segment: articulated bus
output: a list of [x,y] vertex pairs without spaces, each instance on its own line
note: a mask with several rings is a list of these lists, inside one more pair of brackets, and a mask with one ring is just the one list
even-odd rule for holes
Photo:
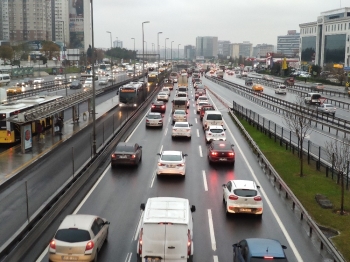
[[[0,144],[7,144],[14,143],[20,140],[21,137],[20,132],[20,125],[5,120],[8,118],[18,115],[18,114],[34,108],[38,106],[53,102],[63,97],[61,96],[35,96],[11,102],[5,103],[0,104]],[[53,125],[51,117],[46,118],[40,119],[40,122],[45,130]],[[37,133],[37,127],[35,122],[32,122],[32,133],[35,134]]]
[[119,106],[124,107],[126,106],[131,107],[137,107],[140,101],[139,100],[140,90],[137,85],[132,84],[128,84],[119,88]]

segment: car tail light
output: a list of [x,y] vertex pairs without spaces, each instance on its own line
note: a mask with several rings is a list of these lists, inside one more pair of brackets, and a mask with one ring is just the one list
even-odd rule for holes
[[112,154],[111,157],[114,158],[116,157],[116,154]]
[[86,247],[85,251],[92,250],[94,247],[94,242],[93,241],[89,241],[86,245]]
[[143,232],[143,228],[141,228],[139,236],[139,254],[141,257],[142,253],[142,240]]
[[155,108],[155,106],[153,105],[150,107]]
[[187,129],[186,132],[190,132],[190,129]]
[[213,134],[209,132],[208,131],[208,135],[211,136]]
[[228,155],[230,156],[234,156],[234,153],[233,152],[229,152]]
[[261,196],[255,196],[254,199],[256,201],[261,201],[262,200]]
[[164,120],[159,120],[159,123],[162,123],[163,121]]
[[7,136],[11,136],[11,131],[7,130]]
[[271,258],[271,260],[275,258],[272,256],[264,256],[264,261],[266,259],[270,260]]
[[187,249],[188,253],[187,255],[190,256],[191,254],[191,245],[192,243],[191,238],[191,234],[189,229],[188,232],[188,241],[187,246],[188,244],[188,251]]
[[231,200],[238,200],[238,196],[234,195],[230,195],[229,198]]
[[136,156],[134,153],[131,157],[131,158],[135,158]]
[[149,123],[150,122],[147,118],[146,121],[147,122]]
[[177,165],[178,166],[180,166],[180,167],[185,165],[183,164],[185,163],[182,163]]
[[221,132],[221,136],[224,136],[226,134],[222,133]]
[[177,131],[177,129],[173,129],[173,131]]
[[212,157],[213,156],[217,156],[219,154],[216,152],[211,152]]
[[158,163],[158,166],[164,166],[166,165],[162,163]]
[[54,240],[51,240],[50,244],[49,245],[51,249],[56,249],[56,244]]
[[165,106],[163,104],[161,108],[165,108]]

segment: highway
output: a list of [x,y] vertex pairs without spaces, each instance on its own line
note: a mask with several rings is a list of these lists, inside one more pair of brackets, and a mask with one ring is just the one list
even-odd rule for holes
[[[144,114],[130,136],[126,140],[132,142],[136,142],[143,146],[143,156],[142,163],[137,167],[120,167],[111,169],[110,164],[85,199],[77,207],[75,213],[99,215],[111,221],[108,241],[99,254],[99,261],[136,261],[136,243],[141,212],[139,206],[150,197],[163,196],[181,197],[188,198],[191,204],[196,205],[196,211],[193,215],[194,223],[194,262],[212,261],[217,262],[232,261],[232,244],[248,237],[261,237],[278,239],[281,243],[287,246],[286,253],[289,261],[300,261],[315,262],[326,261],[317,251],[293,213],[280,197],[277,191],[267,179],[253,154],[238,130],[229,117],[225,108],[214,98],[210,97],[215,105],[224,115],[227,138],[235,145],[236,157],[236,164],[234,168],[230,166],[210,166],[207,160],[207,146],[205,142],[199,116],[194,113],[194,94],[192,86],[189,92],[191,103],[189,111],[189,121],[192,125],[192,140],[171,140],[171,104],[169,103],[164,118],[165,126],[161,129],[145,129]],[[249,215],[236,215],[226,216],[222,202],[222,185],[232,179],[244,179],[253,180],[260,186],[264,204],[264,213],[261,220]],[[168,176],[157,178],[155,174],[157,154],[160,150],[180,150],[188,154],[187,161],[186,178]],[[32,261],[40,255],[37,261],[47,261],[47,243],[39,239],[37,245],[24,257],[25,261]],[[53,166],[57,171],[56,178],[68,171],[57,168],[67,161],[65,150],[60,150],[56,155],[46,159],[46,168]],[[74,138],[75,142],[81,145],[86,145],[87,135],[80,135]],[[47,176],[40,184],[50,187]],[[51,229],[44,234],[53,236],[56,229]],[[204,83],[210,88],[214,88],[212,82],[208,81]],[[81,147],[82,154],[89,150]],[[70,149],[70,144],[65,146]]]

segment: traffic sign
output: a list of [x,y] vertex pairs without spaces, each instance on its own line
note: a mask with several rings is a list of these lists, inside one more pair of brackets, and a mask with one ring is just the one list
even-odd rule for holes
[[350,67],[344,67],[344,71],[350,71]]

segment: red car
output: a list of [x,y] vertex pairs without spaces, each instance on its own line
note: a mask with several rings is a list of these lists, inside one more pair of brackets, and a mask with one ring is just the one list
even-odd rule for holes
[[164,101],[156,101],[152,103],[151,108],[151,112],[156,112],[165,113],[166,109],[166,103],[165,105]]
[[206,111],[211,111],[209,110],[214,111],[215,111],[215,109],[213,105],[203,105],[201,108],[199,115],[200,113],[200,119],[202,120]]
[[236,164],[235,163],[235,152],[232,145],[227,141],[212,141],[208,149],[208,157],[209,163],[219,163],[217,162],[224,163],[229,163],[232,165]]

